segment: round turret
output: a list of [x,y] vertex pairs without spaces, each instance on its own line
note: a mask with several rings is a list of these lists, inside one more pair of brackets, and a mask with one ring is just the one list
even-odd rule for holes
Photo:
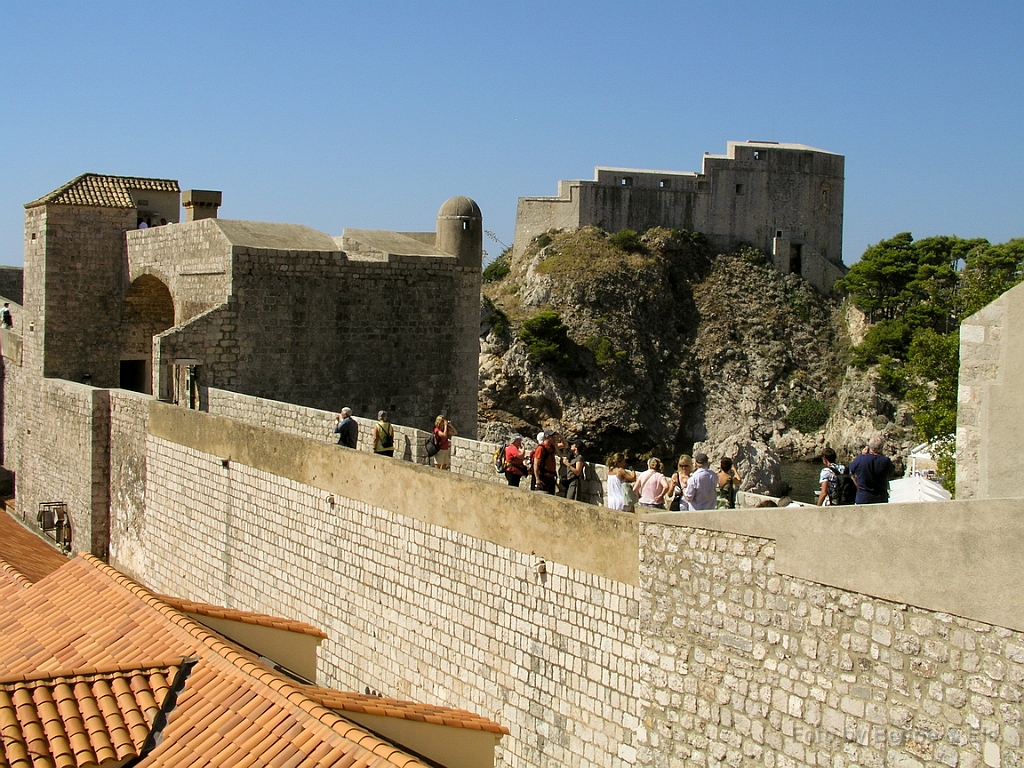
[[483,240],[482,215],[479,207],[471,198],[460,196],[447,200],[441,207],[437,216],[436,247],[440,250],[456,256],[460,265],[480,269],[482,264]]

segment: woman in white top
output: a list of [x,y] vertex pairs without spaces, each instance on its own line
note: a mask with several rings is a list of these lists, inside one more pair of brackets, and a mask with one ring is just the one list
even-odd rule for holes
[[639,475],[634,483],[633,488],[637,495],[641,506],[652,508],[664,508],[664,497],[669,485],[668,481],[662,473],[663,464],[660,459],[653,457],[648,462],[648,470]]
[[635,472],[626,468],[626,459],[623,453],[616,453],[609,457],[606,462],[608,469],[606,504],[608,508],[617,510],[630,511],[633,505],[627,507],[623,493],[622,486],[626,483],[632,483],[636,478]]

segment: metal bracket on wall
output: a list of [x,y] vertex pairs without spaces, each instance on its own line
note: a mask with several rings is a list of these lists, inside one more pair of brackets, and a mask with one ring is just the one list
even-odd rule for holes
[[48,502],[40,502],[37,517],[37,522],[41,531],[54,541],[64,554],[71,552],[72,534],[71,524],[66,502],[50,501]]

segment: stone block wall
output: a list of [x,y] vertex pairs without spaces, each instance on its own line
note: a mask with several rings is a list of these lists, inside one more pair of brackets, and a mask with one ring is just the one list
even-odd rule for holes
[[[337,439],[333,432],[335,412],[312,408],[211,388],[208,392],[208,409],[210,413],[304,437],[336,443]],[[495,483],[506,484],[505,476],[494,471],[493,456],[499,444],[465,438],[458,435],[451,442],[452,461],[451,470],[455,474]],[[430,464],[431,460],[425,453],[424,444],[430,432],[392,423],[395,436],[395,457],[421,464]],[[586,490],[590,503],[603,506],[608,468],[599,464],[589,464]],[[354,417],[359,427],[358,449],[372,453],[375,418]],[[521,488],[528,489],[530,484],[527,477]]]
[[1010,459],[1024,449],[1024,407],[1021,403],[1020,384],[1024,375],[1024,285],[1017,285],[981,310],[963,321],[960,330],[960,364],[957,430],[957,498],[1019,498],[1024,481],[1024,466]]
[[23,268],[19,267],[0,266],[0,296],[5,300],[18,304],[22,304],[23,288]]
[[100,208],[50,205],[26,210],[25,291],[25,322],[36,327],[25,335],[27,366],[34,368],[37,362],[44,361],[44,375],[76,381],[89,380],[95,387],[117,387],[120,381],[119,351],[115,342],[119,328],[125,284],[124,266],[125,256],[124,232],[136,226],[135,209]]
[[122,390],[112,390],[109,394],[110,430],[109,471],[110,493],[110,526],[118,528],[110,531],[110,558],[124,564],[131,571],[145,560],[145,554],[133,545],[144,538],[146,521],[147,459],[147,442],[149,403],[151,398],[144,394]]
[[[314,486],[233,458],[226,466],[221,455],[234,451],[225,443],[206,451],[160,436],[174,429],[152,428],[147,445],[146,521],[140,532],[115,522],[118,536],[138,536],[137,551],[146,553],[128,571],[154,589],[219,604],[305,620],[329,633],[319,654],[320,684],[460,707],[489,714],[513,732],[502,741],[498,766],[625,766],[635,763],[634,732],[640,724],[636,633],[639,607],[635,585],[614,576],[632,557],[613,530],[629,531],[633,517],[534,495],[534,515],[520,513],[517,525],[510,528],[509,508],[522,508],[522,496],[515,491],[308,440],[301,471],[324,478]],[[247,447],[286,465],[294,454],[287,442]],[[592,568],[582,569],[570,561],[589,546],[597,555]],[[386,492],[379,505],[362,500],[377,485]],[[223,440],[224,430],[214,429],[210,439]],[[563,561],[551,547],[566,547]],[[127,541],[111,549],[126,552]],[[186,412],[187,418],[214,418]]]
[[642,524],[640,542],[642,677],[647,706],[638,764],[647,766],[710,765],[819,766],[874,766],[976,768],[1021,765],[1021,702],[1024,691],[1024,633],[787,576],[778,570],[774,540],[684,527]]
[[99,557],[106,557],[109,519],[109,484],[106,455],[110,447],[108,391],[70,382],[32,377],[5,358],[3,375],[4,443],[4,466],[15,473],[18,516],[34,529],[39,502],[65,502],[72,520],[72,551],[87,551]]
[[[294,405],[287,403],[211,388],[208,392],[209,412],[246,423],[268,427],[286,433],[337,444],[337,435],[333,434],[335,412]],[[422,464],[429,463],[423,445],[430,433],[402,425],[392,424],[395,442],[395,458]],[[353,416],[359,427],[357,449],[367,452],[373,452],[373,432],[377,419]]]

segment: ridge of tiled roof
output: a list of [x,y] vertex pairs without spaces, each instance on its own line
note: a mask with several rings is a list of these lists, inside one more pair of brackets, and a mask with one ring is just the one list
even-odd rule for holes
[[472,730],[480,730],[498,734],[509,734],[509,729],[485,717],[464,710],[351,692],[347,692],[315,686],[297,686],[305,695],[325,707],[332,710],[390,717]]
[[0,763],[17,768],[46,765],[96,766],[109,761],[122,761],[139,755],[168,696],[179,669],[174,663],[144,668],[91,673],[77,672],[48,676],[44,678],[0,681]]
[[320,629],[304,622],[286,619],[265,614],[237,609],[232,609],[161,594],[153,594],[156,598],[182,613],[192,614],[214,618],[229,620],[309,635],[318,638],[325,639],[329,636]]
[[9,582],[22,588],[26,588],[31,586],[32,582],[13,566],[5,561],[0,560],[0,575],[4,580]]
[[181,192],[177,180],[105,175],[91,173],[84,173],[50,193],[36,200],[25,204],[26,209],[46,204],[123,208],[134,208],[135,205],[128,190],[150,191]]

